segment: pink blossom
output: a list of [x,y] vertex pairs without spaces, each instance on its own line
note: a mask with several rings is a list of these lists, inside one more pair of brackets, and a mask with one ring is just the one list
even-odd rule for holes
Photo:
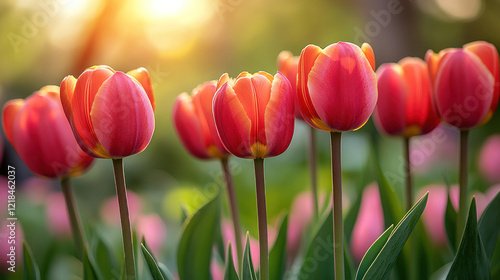
[[482,147],[480,152],[479,161],[479,169],[488,181],[492,183],[500,183],[500,135],[498,134],[489,137],[485,142]]
[[139,217],[136,222],[136,228],[140,239],[143,235],[149,247],[155,255],[158,255],[166,238],[167,231],[166,226],[162,220],[161,217],[156,214],[148,214]]
[[60,237],[67,237],[71,236],[71,227],[68,212],[64,195],[60,192],[54,192],[47,197],[46,206],[46,212],[48,220],[49,228],[50,232],[55,236]]
[[[110,198],[104,202],[101,208],[101,215],[105,223],[109,225],[116,226],[120,226],[120,216],[117,196],[115,196]],[[140,215],[142,208],[142,204],[141,200],[139,196],[133,192],[128,190],[127,193],[127,198],[128,202],[130,219],[131,223],[134,223]]]

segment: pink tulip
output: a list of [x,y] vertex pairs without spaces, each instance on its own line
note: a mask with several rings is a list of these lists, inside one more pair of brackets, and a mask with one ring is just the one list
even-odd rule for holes
[[384,231],[384,219],[381,201],[377,184],[373,183],[366,187],[364,191],[363,190],[361,205],[351,238],[351,250],[354,260],[359,263],[370,246]]
[[[112,226],[120,226],[120,215],[118,202],[118,198],[115,196],[110,198],[103,203],[101,207],[101,215],[105,223]],[[127,189],[127,195],[129,211],[130,219],[131,223],[134,223],[140,216],[142,209],[142,202],[139,196],[133,192]]]
[[3,112],[3,127],[7,138],[25,164],[29,167],[31,171],[41,176],[52,178],[67,176],[77,176],[88,168],[94,159],[84,153],[79,147],[65,116],[59,98],[59,87],[53,86],[47,86],[34,93],[25,100],[19,99],[11,100],[4,105]]
[[151,249],[156,256],[160,253],[162,247],[167,237],[167,230],[165,224],[162,220],[161,217],[156,214],[149,214],[138,217],[136,223],[136,227],[138,236],[142,239],[143,235],[150,249]]
[[292,87],[292,90],[294,94],[295,104],[295,118],[303,120],[302,114],[298,100],[297,91],[297,80],[298,70],[299,56],[293,56],[291,52],[287,51],[282,51],[278,56],[277,60],[278,70],[280,72],[288,79]]
[[497,134],[489,137],[485,142],[482,147],[480,152],[479,161],[479,169],[488,181],[492,183],[500,183],[500,135]]
[[72,231],[69,218],[67,209],[65,199],[63,194],[59,192],[54,192],[48,196],[46,203],[46,211],[48,222],[49,229],[54,236],[58,237],[62,237],[66,238],[71,236]]

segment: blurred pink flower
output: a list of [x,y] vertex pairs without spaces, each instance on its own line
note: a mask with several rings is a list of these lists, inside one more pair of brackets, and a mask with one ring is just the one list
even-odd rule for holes
[[482,147],[480,152],[479,161],[479,169],[480,171],[490,183],[500,183],[500,135],[497,134],[489,137],[485,142]]
[[71,227],[65,200],[63,193],[59,192],[54,192],[47,197],[46,204],[46,212],[48,220],[49,229],[52,234],[57,237],[71,237]]
[[26,197],[31,203],[36,204],[44,204],[48,197],[53,191],[54,187],[53,186],[53,180],[37,177],[30,177],[22,182],[22,184],[19,188],[22,192],[24,197]]
[[[213,280],[224,280],[224,275],[225,273],[223,265],[218,263],[212,258],[211,264],[210,265],[210,269],[211,275]],[[233,263],[237,266],[237,262],[235,259]],[[233,246],[233,244],[231,243],[232,245],[230,246]]]
[[[21,265],[23,261],[23,232],[20,225],[19,221],[7,221],[3,220],[0,224],[0,271],[7,271],[13,264],[15,267],[15,272],[22,271]],[[15,250],[11,252],[11,245]],[[10,263],[12,259],[14,259],[14,263]]]
[[[118,200],[116,196],[110,198],[104,202],[101,208],[101,215],[105,223],[112,226],[120,226],[120,215],[119,211]],[[140,197],[132,191],[127,190],[127,197],[129,210],[130,220],[132,224],[136,221],[140,214],[142,210],[142,203]]]
[[384,231],[384,220],[382,207],[378,187],[376,183],[369,184],[363,192],[362,197],[361,205],[351,238],[351,252],[355,261],[359,263],[370,246]]
[[159,254],[166,238],[167,233],[167,229],[165,224],[162,220],[160,216],[156,214],[148,214],[140,216],[137,220],[135,228],[136,228],[139,238],[144,237],[149,247],[157,257],[158,253]]

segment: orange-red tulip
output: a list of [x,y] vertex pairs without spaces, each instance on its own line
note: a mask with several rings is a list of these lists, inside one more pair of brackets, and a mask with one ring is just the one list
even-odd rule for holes
[[217,81],[211,81],[203,84],[194,89],[191,96],[186,93],[179,95],[175,102],[172,115],[175,127],[179,136],[187,150],[193,155],[201,159],[214,158],[225,158],[230,154],[223,145],[216,130],[212,108],[212,104],[213,98],[217,89]]
[[64,110],[73,130],[75,137],[83,150],[92,156],[102,158],[121,158],[138,153],[144,150],[150,142],[154,129],[154,110],[155,106],[150,77],[146,69],[140,68],[126,73],[118,72],[107,66],[94,66],[83,72],[77,80],[72,76],[68,76],[61,82],[61,100]]
[[404,58],[398,64],[390,63],[381,65],[377,71],[378,81],[378,92],[379,96],[374,114],[374,121],[378,130],[394,136],[402,136],[408,138],[414,136],[426,134],[434,129],[439,124],[440,120],[432,108],[431,97],[431,87],[426,63],[422,60],[418,58]]
[[225,74],[220,78],[217,91],[213,101],[213,109],[215,122],[220,139],[228,151],[238,157],[256,159],[276,156],[284,152],[288,147],[291,141],[294,129],[294,99],[291,85],[284,75],[277,73],[274,77],[266,72],[260,72],[253,75],[243,72],[233,81]]
[[89,156],[78,146],[64,113],[59,98],[59,86],[46,86],[33,94],[25,100],[19,99],[12,100],[6,103],[3,109],[3,127],[7,138],[25,164],[35,173],[42,176],[53,178],[65,176],[76,176],[88,168],[94,159]]
[[298,119],[303,120],[302,113],[300,109],[300,106],[298,102],[297,91],[297,80],[298,70],[299,56],[293,56],[291,52],[287,51],[282,51],[278,56],[277,60],[278,70],[280,72],[288,79],[292,87],[292,90],[294,94],[295,104],[295,117]]
[[309,45],[303,49],[300,57],[297,87],[299,104],[305,121],[315,128],[326,131],[334,132],[350,131],[358,129],[366,123],[375,108],[377,97],[376,76],[374,70],[374,56],[373,51],[369,45],[365,43],[361,48],[351,43],[339,42],[322,49],[314,45]]
[[499,59],[497,49],[491,44],[479,41],[470,43],[459,49],[445,49],[436,54],[430,50],[426,53],[426,59],[429,69],[430,77],[433,84],[433,91],[432,99],[434,109],[441,119],[451,125],[463,129],[469,129],[485,123],[492,117],[498,103],[499,95]]

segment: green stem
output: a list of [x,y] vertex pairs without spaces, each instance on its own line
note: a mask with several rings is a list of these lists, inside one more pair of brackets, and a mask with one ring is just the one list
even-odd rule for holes
[[113,163],[113,167],[115,179],[116,190],[118,199],[121,223],[124,252],[125,264],[126,280],[135,280],[136,278],[134,255],[133,250],[133,246],[131,226],[130,222],[128,206],[124,173],[123,164],[123,159],[112,159]]
[[468,185],[467,187],[468,179],[468,140],[469,130],[460,130],[460,156],[459,163],[460,161],[459,172],[459,204],[457,226],[457,244],[461,243],[460,242],[465,225],[467,212],[467,195]]
[[410,138],[404,138],[404,147],[405,167],[405,171],[406,179],[405,177],[406,189],[406,208],[407,210],[411,209],[411,208],[413,204],[413,187],[411,171],[410,152]]
[[267,224],[267,217],[265,192],[264,169],[264,159],[255,159],[254,162],[255,171],[256,189],[257,202],[258,218],[259,238],[260,260],[260,280],[269,280],[269,262],[268,247]]
[[236,246],[238,258],[238,271],[241,271],[242,267],[242,259],[243,255],[242,244],[242,236],[241,225],[238,212],[238,205],[233,183],[232,178],[228,164],[228,160],[229,159],[225,158],[221,160],[222,167],[224,174],[226,182],[226,188],[229,202],[230,206],[234,229]]
[[344,280],[344,261],[343,238],[342,196],[341,162],[341,138],[342,134],[339,132],[330,132],[331,140],[331,164],[332,170],[333,192],[333,211],[334,249],[333,247],[334,255],[334,260],[335,280]]
[[65,199],[68,213],[71,225],[73,235],[76,246],[77,253],[81,261],[83,261],[85,251],[88,246],[86,240],[82,225],[81,217],[78,210],[76,203],[75,197],[71,186],[69,177],[61,177],[61,185],[62,189]]
[[318,219],[319,215],[319,206],[317,188],[317,171],[316,165],[317,167],[316,152],[316,129],[310,126],[309,153],[309,162],[311,182],[311,186],[314,204],[313,205],[314,209],[313,209],[315,219]]

